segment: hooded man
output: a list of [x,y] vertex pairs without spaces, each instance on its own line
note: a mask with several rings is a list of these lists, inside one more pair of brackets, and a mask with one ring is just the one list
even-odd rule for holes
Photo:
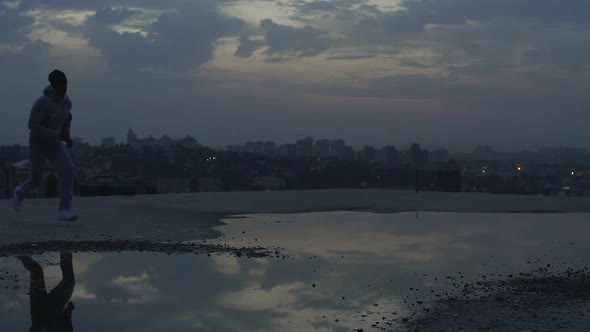
[[50,73],[48,78],[50,85],[45,88],[42,96],[37,99],[30,112],[28,127],[30,131],[29,152],[29,158],[30,174],[28,179],[14,190],[13,207],[15,211],[20,211],[22,203],[32,189],[38,188],[41,184],[44,166],[46,159],[50,161],[58,174],[60,185],[60,200],[57,219],[63,221],[76,221],[79,217],[71,211],[73,191],[73,164],[68,150],[73,144],[70,134],[70,128],[72,117],[71,113],[72,103],[67,95],[67,79],[65,74],[57,69]]

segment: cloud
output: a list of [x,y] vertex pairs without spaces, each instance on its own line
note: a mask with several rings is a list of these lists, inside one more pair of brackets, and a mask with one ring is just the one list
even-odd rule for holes
[[21,0],[18,8],[23,11],[42,8],[43,9],[49,8],[58,10],[62,9],[73,10],[94,10],[97,8],[113,7],[122,6],[161,9],[181,5],[185,1],[179,0],[170,0],[166,1],[154,0],[125,0],[123,5],[121,0],[87,0],[83,1],[75,0]]
[[0,50],[0,68],[6,77],[10,77],[11,79],[0,80],[0,89],[4,89],[4,91],[10,91],[6,89],[18,89],[24,87],[30,86],[31,80],[35,80],[38,76],[45,78],[48,72],[46,72],[51,65],[51,54],[52,46],[48,43],[38,40],[26,42],[18,48],[4,51]]
[[267,48],[265,52],[268,56],[277,55],[292,55],[300,57],[317,55],[328,49],[329,45],[329,40],[325,33],[319,31],[310,26],[306,26],[302,28],[297,28],[290,26],[277,24],[270,19],[265,19],[260,22],[260,27],[264,30],[265,36],[265,41]]
[[358,60],[375,58],[377,56],[373,54],[341,54],[343,55],[338,55],[330,56],[326,57],[326,60]]
[[126,19],[138,13],[138,10],[131,10],[126,7],[121,7],[115,8],[105,7],[105,8],[97,10],[95,15],[91,18],[96,22],[100,24],[117,24]]
[[28,41],[27,35],[31,32],[34,19],[23,15],[17,10],[3,8],[5,9],[0,9],[0,44],[5,43],[20,43]]
[[153,286],[152,287],[150,275],[146,272],[145,272],[137,276],[118,276],[111,281],[111,284],[119,288],[127,294],[127,303],[152,303],[161,301],[163,299],[158,289]]
[[[213,53],[218,39],[238,32],[243,23],[241,20],[225,17],[208,7],[198,6],[179,10],[174,13],[164,13],[154,22],[148,24],[142,32],[116,32],[107,26],[99,24],[89,24],[86,34],[90,45],[100,50],[113,70],[120,71],[126,71],[140,69],[151,69],[175,71],[183,71],[195,68],[212,59]],[[131,14],[127,11],[106,12],[98,11],[91,20],[102,24],[106,18],[108,22]]]
[[240,274],[240,264],[238,260],[235,256],[224,255],[222,256],[213,256],[213,262],[216,268],[220,273],[229,275],[236,274]]
[[301,282],[294,282],[289,284],[278,285],[269,289],[260,289],[258,284],[236,292],[230,292],[223,295],[220,299],[220,304],[227,307],[242,310],[254,311],[279,309],[292,306],[297,302],[298,294],[309,286]]
[[[22,0],[18,6],[0,2],[0,68],[12,78],[0,83],[0,90],[11,92],[6,109],[15,110],[1,129],[3,142],[26,142],[26,127],[13,128],[12,123],[26,123],[27,110],[46,80],[47,72],[58,66],[72,76],[72,97],[86,116],[77,118],[76,129],[95,142],[106,132],[122,137],[130,125],[148,134],[161,135],[167,131],[172,135],[196,134],[204,144],[227,144],[253,139],[291,141],[301,134],[340,136],[358,144],[380,144],[385,141],[405,144],[415,140],[438,143],[441,137],[463,125],[487,130],[488,137],[499,137],[510,147],[515,139],[573,145],[585,141],[583,125],[590,117],[580,111],[590,106],[586,91],[590,76],[590,29],[587,0],[406,0],[386,2],[390,9],[371,0],[295,0],[261,8],[259,2],[202,0],[195,2],[183,0],[86,0]],[[96,91],[109,98],[112,121],[103,127],[95,125],[104,110]],[[527,128],[531,135],[518,137],[515,130],[503,130],[511,126]],[[468,146],[470,139],[457,135],[447,137]],[[161,119],[161,109],[171,110],[171,116]],[[407,104],[408,99],[421,104],[419,108]],[[337,112],[339,120],[337,125],[330,121]],[[461,120],[451,119],[452,114],[463,114]],[[355,130],[360,124],[373,130]],[[199,106],[193,106],[197,89]],[[437,114],[437,121],[423,115]],[[559,133],[548,137],[547,132]]]
[[300,0],[295,3],[295,7],[299,9],[300,12],[307,13],[315,11],[334,11],[339,7],[337,1],[332,1],[322,0],[306,1]]
[[[545,23],[559,23],[563,22],[588,24],[588,10],[590,10],[590,4],[584,0],[573,0],[565,2],[558,0],[498,0],[494,1],[480,0],[405,0],[402,5],[406,9],[402,12],[424,24],[462,24],[469,20],[487,20],[493,18],[512,18],[522,21]],[[401,15],[402,13],[396,13],[392,16]]]
[[253,52],[257,49],[262,46],[262,44],[252,40],[248,37],[246,36],[242,36],[239,40],[240,43],[234,55],[240,57],[248,58],[252,56]]

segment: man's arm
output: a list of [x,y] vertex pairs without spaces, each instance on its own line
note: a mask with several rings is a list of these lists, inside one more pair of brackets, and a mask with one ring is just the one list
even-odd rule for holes
[[56,140],[58,136],[56,132],[44,126],[43,121],[45,117],[45,106],[42,104],[44,103],[42,99],[38,99],[33,106],[31,110],[29,120],[28,127],[35,136],[45,138],[49,140]]

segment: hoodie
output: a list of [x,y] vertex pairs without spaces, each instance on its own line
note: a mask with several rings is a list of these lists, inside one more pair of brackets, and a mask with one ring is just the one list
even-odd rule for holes
[[32,107],[30,114],[28,126],[30,133],[30,146],[35,147],[50,146],[58,143],[63,137],[69,137],[71,119],[72,117],[70,112],[72,107],[72,103],[67,95],[63,98],[57,96],[54,88],[49,85],[44,90],[42,96],[38,98]]

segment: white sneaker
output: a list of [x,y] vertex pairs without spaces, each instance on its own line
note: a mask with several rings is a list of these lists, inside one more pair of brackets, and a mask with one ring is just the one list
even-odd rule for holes
[[77,214],[71,212],[71,210],[67,209],[62,209],[64,210],[60,210],[58,213],[57,219],[60,221],[74,221],[78,220],[78,215],[75,215]]
[[18,193],[22,187],[18,186],[14,189],[12,204],[12,208],[17,212],[19,212],[21,209],[22,200],[19,195]]

